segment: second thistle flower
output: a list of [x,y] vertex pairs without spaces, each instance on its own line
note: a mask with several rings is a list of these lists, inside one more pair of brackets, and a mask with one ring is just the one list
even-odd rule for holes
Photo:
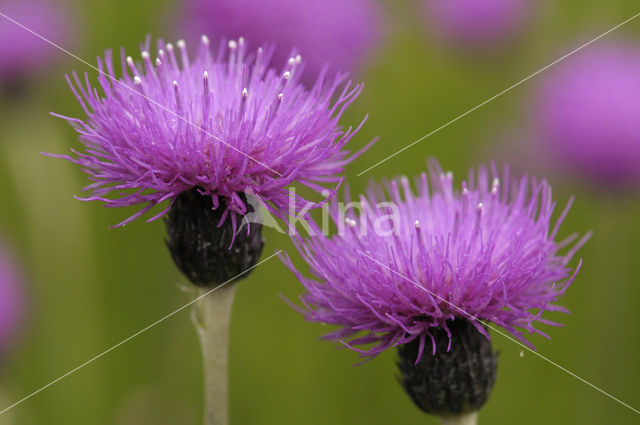
[[415,402],[424,411],[442,416],[474,414],[487,400],[496,378],[497,360],[492,350],[486,323],[498,324],[530,347],[522,332],[545,334],[533,324],[555,324],[541,317],[545,311],[564,311],[554,303],[566,292],[580,266],[573,270],[569,265],[570,260],[589,235],[575,243],[575,236],[562,241],[556,240],[560,225],[568,211],[568,206],[554,223],[552,218],[555,208],[548,182],[526,177],[511,181],[507,168],[503,173],[482,167],[476,172],[471,172],[459,191],[454,189],[452,173],[445,173],[435,161],[416,181],[418,193],[414,193],[407,178],[396,179],[383,186],[373,185],[359,201],[341,207],[334,202],[332,217],[339,233],[332,237],[319,234],[322,229],[314,224],[311,237],[294,239],[299,252],[310,267],[313,278],[306,277],[286,258],[286,263],[298,277],[307,291],[300,297],[307,320],[339,326],[325,338],[340,341],[368,359],[392,347],[399,347],[402,384]]
[[[434,328],[448,329],[448,321],[458,318],[471,320],[480,333],[487,335],[485,328],[475,318],[500,325],[529,346],[521,330],[545,335],[533,323],[552,323],[540,317],[544,311],[565,310],[554,304],[564,293],[575,276],[568,264],[577,249],[586,241],[586,236],[563,255],[559,250],[575,240],[575,235],[565,241],[555,241],[567,208],[553,224],[552,217],[555,207],[547,181],[525,178],[511,181],[507,168],[501,177],[497,171],[481,167],[477,173],[471,172],[459,191],[454,190],[452,173],[444,173],[434,161],[427,172],[415,179],[419,194],[414,194],[406,177],[389,182],[386,186],[373,185],[358,203],[359,215],[354,208],[333,208],[332,217],[341,233],[332,237],[318,235],[293,239],[316,279],[304,277],[288,262],[307,290],[301,298],[308,310],[308,320],[338,325],[342,328],[326,337],[349,342],[350,347],[375,343],[361,353],[365,356],[374,356],[388,348],[418,340],[420,348],[417,360],[427,351],[435,352],[436,344],[431,335]],[[367,332],[362,337],[354,337],[361,332]]]

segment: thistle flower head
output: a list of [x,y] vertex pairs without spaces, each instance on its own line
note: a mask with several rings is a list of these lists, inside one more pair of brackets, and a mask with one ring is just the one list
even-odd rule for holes
[[640,187],[640,121],[637,114],[640,109],[640,49],[635,42],[616,41],[594,46],[569,58],[545,76],[538,94],[536,107],[537,127],[541,129],[544,150],[560,162],[564,168],[591,178],[594,182],[615,187],[622,186]]
[[485,46],[503,43],[521,29],[529,14],[532,4],[529,0],[423,0],[424,14],[429,23],[428,27],[440,37],[448,41],[467,46]]
[[[495,168],[480,167],[477,173],[471,172],[459,191],[455,190],[451,173],[444,173],[437,163],[431,163],[428,176],[424,173],[416,179],[417,195],[406,178],[391,181],[384,186],[374,185],[360,198],[360,214],[350,209],[341,215],[339,208],[333,208],[333,219],[343,231],[332,237],[318,235],[296,240],[296,246],[309,265],[314,278],[306,278],[286,259],[287,263],[307,290],[301,297],[308,320],[340,326],[326,338],[340,340],[366,357],[371,357],[390,347],[418,341],[418,361],[426,348],[435,353],[436,345],[433,335],[435,328],[444,329],[451,339],[448,322],[457,318],[467,319],[484,335],[489,337],[481,321],[491,322],[502,327],[527,344],[522,331],[544,334],[533,326],[535,322],[554,324],[541,317],[544,311],[564,310],[554,303],[565,293],[580,266],[572,273],[569,262],[576,251],[587,239],[582,239],[561,253],[577,236],[558,242],[555,237],[568,208],[552,223],[555,205],[551,197],[551,189],[545,181],[524,177],[519,180],[510,180],[508,168],[500,176]],[[355,348],[367,344],[366,349]]]
[[[103,59],[98,58],[98,87],[92,86],[87,75],[83,80],[75,73],[67,80],[87,115],[87,120],[63,117],[74,126],[85,149],[65,158],[81,166],[94,182],[85,188],[92,194],[84,200],[99,200],[109,207],[144,205],[139,211],[118,225],[125,225],[157,205],[195,187],[203,196],[211,196],[214,210],[224,204],[221,224],[230,213],[245,214],[247,207],[240,193],[249,193],[261,199],[273,214],[283,216],[289,196],[287,186],[295,181],[321,192],[326,185],[339,183],[345,165],[353,158],[344,148],[358,129],[342,129],[338,123],[340,116],[361,91],[361,85],[351,85],[342,74],[329,78],[322,73],[310,90],[299,84],[299,71],[304,63],[299,55],[288,59],[279,70],[269,67],[273,47],[249,51],[243,38],[229,41],[216,50],[212,49],[207,37],[203,36],[195,54],[190,57],[184,40],[173,44],[160,41],[152,57],[148,38],[138,61],[122,52],[122,77],[117,79],[112,53],[108,50]],[[170,206],[148,220],[154,220],[169,210]],[[236,214],[231,214],[235,229]]]
[[1,18],[0,30],[0,80],[4,84],[21,79],[26,75],[41,69],[59,54],[51,45],[30,32],[35,32],[58,44],[65,45],[70,36],[71,20],[62,6],[49,0],[0,0],[1,12],[8,18]]
[[185,15],[180,27],[182,33],[197,35],[202,32],[209,34],[214,39],[244,36],[256,43],[276,43],[277,47],[274,56],[277,61],[286,60],[292,49],[297,49],[307,60],[304,78],[305,82],[312,81],[327,62],[334,69],[354,71],[364,62],[378,44],[381,37],[382,14],[376,0],[215,0],[186,0],[185,5]]

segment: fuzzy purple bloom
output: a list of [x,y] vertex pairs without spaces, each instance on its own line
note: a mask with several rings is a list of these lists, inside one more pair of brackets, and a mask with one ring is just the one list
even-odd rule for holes
[[471,171],[460,192],[453,189],[453,177],[434,162],[430,164],[429,171],[416,179],[418,193],[414,194],[406,177],[386,183],[385,188],[374,184],[360,200],[360,214],[348,208],[344,220],[334,202],[331,216],[341,232],[332,237],[318,235],[295,240],[296,247],[309,265],[315,278],[308,278],[296,269],[288,258],[284,260],[308,291],[300,297],[308,320],[339,326],[339,330],[325,336],[329,339],[339,340],[365,357],[372,357],[390,347],[418,340],[420,360],[428,340],[434,353],[436,345],[431,332],[436,326],[449,334],[448,321],[457,318],[466,318],[486,337],[488,332],[477,319],[499,325],[528,345],[522,330],[546,335],[534,327],[535,322],[558,325],[541,317],[544,311],[567,311],[553,303],[566,292],[581,265],[572,272],[569,261],[589,235],[574,243],[577,234],[559,242],[555,240],[560,225],[568,211],[569,204],[553,225],[552,216],[555,206],[551,196],[551,189],[545,181],[526,177],[511,181],[506,167],[500,179],[496,169],[480,167],[477,174]]
[[[344,111],[355,99],[363,86],[345,83],[345,75],[339,75],[328,79],[323,71],[310,90],[299,83],[299,69],[303,63],[299,55],[287,61],[279,72],[268,66],[274,48],[262,48],[250,53],[243,38],[220,46],[217,51],[211,51],[208,38],[203,36],[194,59],[189,58],[185,41],[178,41],[177,48],[159,41],[157,59],[149,55],[149,39],[142,48],[142,63],[136,63],[122,52],[122,77],[117,81],[111,51],[107,51],[104,59],[97,59],[101,72],[97,80],[103,94],[91,86],[87,75],[83,81],[73,72],[73,79],[66,78],[88,116],[87,122],[75,118],[62,117],[74,126],[86,148],[83,153],[72,150],[77,157],[64,156],[65,158],[81,166],[94,182],[85,189],[93,194],[84,200],[103,201],[108,208],[145,204],[146,206],[117,226],[125,225],[157,205],[169,200],[171,205],[147,221],[158,219],[170,208],[177,195],[196,187],[201,193],[212,197],[214,210],[222,203],[218,197],[224,198],[225,209],[220,222],[224,222],[230,213],[245,214],[248,211],[240,193],[252,194],[262,200],[270,211],[280,217],[286,214],[290,194],[286,187],[296,181],[321,193],[327,184],[339,184],[344,166],[355,157],[343,148],[359,128],[343,130],[337,122]],[[230,214],[235,229],[237,214]],[[302,209],[305,202],[296,203]]]
[[429,29],[445,40],[451,41],[457,44],[473,46],[502,43],[519,31],[526,21],[531,5],[530,0],[422,0],[424,13],[428,23]]
[[15,262],[6,247],[0,244],[0,352],[5,352],[13,341],[20,326],[23,310],[23,295],[21,289],[21,279]]
[[640,120],[638,116],[640,109],[640,50],[636,43],[612,42],[603,45],[591,47],[565,60],[549,73],[543,82],[537,97],[536,111],[537,127],[541,129],[545,150],[567,168],[589,177],[598,182],[615,186],[640,185]]
[[[0,80],[5,82],[23,78],[25,75],[40,71],[58,55],[59,51],[43,40],[12,22],[0,16],[0,71]],[[31,30],[56,43],[65,45],[70,36],[70,20],[68,15],[58,3],[47,0],[0,0],[0,12]]]
[[311,81],[317,76],[324,65],[329,64],[333,70],[355,71],[363,64],[378,44],[381,37],[382,14],[376,0],[185,0],[185,18],[181,26],[180,32],[197,36],[203,32],[216,39],[238,38],[242,36],[255,43],[276,43],[277,47],[274,56],[277,62],[285,60],[295,47],[306,59],[305,82]]

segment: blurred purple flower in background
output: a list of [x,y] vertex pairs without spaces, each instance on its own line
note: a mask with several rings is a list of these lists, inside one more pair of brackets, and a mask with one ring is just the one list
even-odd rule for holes
[[0,354],[6,352],[13,342],[20,325],[23,309],[23,294],[21,288],[21,278],[15,261],[2,241],[0,241]]
[[640,185],[640,49],[637,43],[619,41],[590,47],[577,53],[549,71],[538,92],[535,107],[536,125],[541,133],[543,147],[560,166],[591,178],[597,183],[615,186]]
[[[135,63],[131,57],[122,57],[123,77],[116,81],[112,54],[109,50],[97,63],[102,73],[97,77],[102,93],[74,73],[69,83],[88,116],[87,121],[60,116],[74,126],[86,148],[84,152],[72,151],[78,156],[65,158],[81,166],[94,182],[84,189],[93,192],[86,200],[98,200],[111,207],[146,204],[142,209],[118,225],[125,225],[160,203],[174,200],[182,193],[195,188],[212,199],[214,209],[222,206],[221,224],[230,215],[235,230],[236,214],[243,215],[249,210],[241,194],[250,193],[265,201],[264,206],[281,218],[288,213],[290,194],[288,187],[295,181],[321,193],[327,185],[338,185],[345,167],[357,154],[352,155],[344,148],[360,127],[344,129],[338,124],[339,118],[360,93],[362,86],[345,82],[344,74],[328,78],[323,72],[310,90],[299,83],[299,69],[304,63],[299,56],[285,60],[280,71],[270,67],[272,48],[249,51],[243,39],[232,41],[216,51],[211,49],[207,38],[203,37],[195,56],[190,59],[185,41],[180,40],[176,46],[159,41],[156,59],[149,54],[150,40],[142,48],[142,63]],[[170,209],[170,205],[148,221],[159,218]],[[296,202],[296,208],[301,210],[308,206],[304,202]]]
[[437,36],[449,42],[470,47],[474,47],[498,44],[502,44],[519,32],[526,23],[531,6],[531,0],[422,0],[424,12],[430,30]]
[[[0,79],[4,85],[18,81],[31,74],[45,71],[45,67],[60,54],[58,50],[45,41],[16,24],[0,16]],[[38,0],[0,0],[0,12],[31,30],[56,43],[65,46],[70,37],[70,19],[60,1]]]
[[381,38],[382,14],[376,0],[185,0],[185,16],[179,27],[180,34],[190,34],[192,40],[204,33],[214,40],[243,37],[253,44],[276,43],[274,58],[278,64],[288,58],[294,48],[302,55],[306,62],[303,80],[308,83],[314,79],[325,64],[330,65],[331,70],[350,71],[357,71],[369,57]]
[[[477,173],[471,171],[460,192],[453,189],[453,175],[444,172],[436,162],[429,166],[430,179],[425,172],[416,181],[418,195],[413,193],[407,178],[392,181],[383,188],[374,184],[361,199],[361,212],[358,216],[350,208],[342,225],[338,210],[333,209],[333,219],[339,228],[346,223],[346,231],[333,237],[317,236],[294,239],[296,247],[311,268],[314,279],[305,277],[288,261],[284,260],[308,291],[301,296],[307,320],[340,326],[339,330],[329,334],[325,338],[343,341],[365,357],[375,356],[389,347],[419,341],[419,360],[425,349],[435,354],[436,344],[432,334],[437,328],[449,331],[450,321],[459,318],[468,319],[482,335],[488,336],[487,331],[475,318],[498,324],[528,345],[521,330],[546,335],[534,327],[534,323],[556,324],[540,317],[544,311],[566,311],[554,303],[564,294],[578,272],[580,265],[573,271],[567,264],[589,235],[576,242],[576,234],[562,241],[556,241],[557,231],[569,209],[570,203],[552,224],[555,207],[547,181],[525,177],[512,181],[506,168],[500,178],[494,166],[491,172],[482,166]],[[390,216],[389,208],[375,205],[390,200],[397,208],[397,217]],[[374,344],[363,351],[354,346]]]

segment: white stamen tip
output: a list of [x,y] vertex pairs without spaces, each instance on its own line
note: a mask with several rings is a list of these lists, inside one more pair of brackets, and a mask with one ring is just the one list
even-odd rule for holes
[[519,354],[519,355],[522,359],[524,356],[524,351],[521,350]]
[[173,82],[173,84],[172,82],[174,88],[178,88],[178,83],[175,79]]
[[414,224],[414,225],[416,229],[420,229],[420,223],[417,219]]
[[160,49],[158,51],[158,57],[164,57],[164,50]]
[[210,41],[208,37],[206,35],[202,35],[201,38],[202,43],[206,45],[209,45]]
[[462,189],[462,194],[463,196],[467,196],[469,193],[468,189],[466,187]]
[[447,171],[445,175],[448,180],[449,178],[449,180],[453,178],[453,172],[451,171]]
[[167,51],[171,52],[173,49],[173,45],[171,43],[167,43],[166,46]]
[[477,204],[479,205],[477,206],[478,210],[482,210],[483,208],[483,203],[481,202]]
[[203,77],[206,81],[208,78],[208,72],[206,71],[204,71],[203,76]]
[[350,227],[355,227],[357,223],[356,222],[356,221],[350,218],[346,218],[345,220],[346,224]]
[[297,64],[301,63],[302,59],[301,55],[299,53],[297,56],[296,54],[295,60]]
[[288,80],[290,79],[291,75],[292,74],[288,71],[286,71],[283,75],[283,79]]
[[148,51],[142,51],[141,53],[141,57],[146,60],[149,59],[150,56]]
[[239,37],[238,42],[238,43],[241,47],[243,45],[245,40],[244,41],[244,37]]
[[178,47],[178,48],[182,49],[186,47],[186,43],[183,39],[179,39],[176,44]]
[[238,44],[235,40],[230,40],[228,43],[228,44],[229,49],[233,49],[232,50],[237,48]]
[[248,92],[247,88],[244,88],[242,91],[242,95],[244,98],[248,97]]
[[277,98],[280,103],[283,99],[283,93],[279,93],[277,97]]
[[498,186],[500,182],[501,181],[497,178],[494,178],[492,182],[493,187],[494,186]]
[[295,62],[295,58],[289,58],[288,63],[291,66],[295,65],[296,61]]
[[142,83],[142,81],[139,76],[135,76],[134,79],[134,83],[137,85],[141,85]]
[[126,60],[127,64],[131,66],[132,64],[133,66],[133,60],[131,56],[127,56]]

